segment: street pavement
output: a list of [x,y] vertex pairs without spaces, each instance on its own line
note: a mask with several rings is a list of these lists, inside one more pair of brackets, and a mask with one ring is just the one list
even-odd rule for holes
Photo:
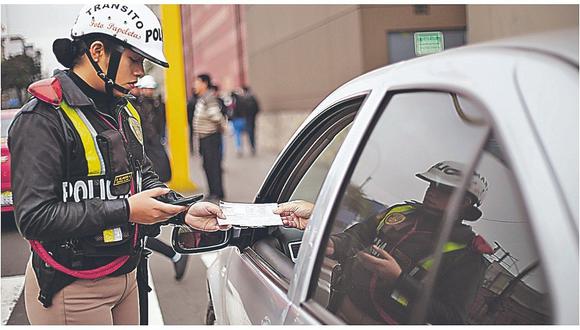
[[[203,259],[199,256],[189,256],[186,273],[181,281],[175,281],[173,265],[170,260],[162,255],[154,253],[150,260],[150,282],[154,287],[154,292],[149,293],[150,305],[150,324],[183,325],[204,324],[207,302],[206,267],[203,260],[209,260],[212,256],[205,253]],[[10,219],[3,218],[1,237],[1,271],[2,325],[29,325],[25,312],[23,293],[23,276],[30,253],[28,243],[21,237]],[[227,201],[244,202],[252,202],[276,157],[276,153],[259,150],[256,156],[251,156],[247,150],[243,157],[237,157],[233,145],[233,137],[227,135],[224,140],[224,187]],[[201,192],[207,195],[207,185],[200,158],[197,154],[190,159],[190,178],[199,187],[197,192],[181,192],[185,195]],[[163,228],[160,239],[170,245],[171,225]]]

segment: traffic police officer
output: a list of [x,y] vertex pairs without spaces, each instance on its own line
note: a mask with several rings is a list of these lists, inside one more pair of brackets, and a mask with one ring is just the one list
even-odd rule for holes
[[204,202],[189,207],[172,205],[159,200],[171,201],[180,197],[160,182],[144,152],[140,118],[129,100],[128,92],[144,73],[143,62],[145,58],[164,67],[169,67],[163,52],[162,32],[159,21],[146,5],[121,4],[95,4],[85,6],[80,12],[71,30],[71,39],[57,39],[52,46],[59,62],[71,70],[56,71],[54,77],[30,85],[29,92],[34,96],[17,115],[9,132],[16,223],[21,234],[30,242],[33,252],[25,274],[25,303],[30,324],[139,324],[139,305],[136,274],[137,265],[147,262],[142,258],[144,237],[157,235],[161,224],[176,223],[207,231],[221,230],[216,218],[224,216],[216,205]]
[[[351,324],[404,324],[410,321],[411,308],[416,304],[422,290],[424,279],[433,263],[433,255],[444,213],[454,188],[459,187],[464,167],[461,163],[444,161],[434,165],[426,172],[415,175],[430,183],[422,203],[412,201],[391,206],[376,216],[352,226],[341,233],[331,235],[326,251],[327,256],[338,261],[339,265],[333,271],[329,309],[334,310]],[[475,221],[481,217],[480,207],[489,183],[476,171],[472,176],[459,216],[452,229],[449,241],[444,244],[442,262],[434,288],[434,293],[427,311],[427,322],[434,324],[465,324],[467,307],[473,300],[481,282],[487,265],[482,255],[494,252],[481,236],[476,235],[469,226],[463,224],[462,220]],[[306,227],[313,205],[304,201],[293,201],[280,205],[275,213],[282,214],[285,225],[302,229]]]

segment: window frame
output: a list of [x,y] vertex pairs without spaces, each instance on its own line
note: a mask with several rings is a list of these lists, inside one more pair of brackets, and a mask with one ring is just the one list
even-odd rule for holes
[[[478,99],[468,93],[457,92],[440,88],[401,88],[386,91],[384,96],[372,115],[371,119],[362,136],[351,158],[350,162],[339,186],[338,192],[334,197],[331,210],[325,223],[322,238],[318,243],[319,247],[328,240],[332,229],[334,220],[340,207],[341,200],[370,137],[393,97],[398,94],[429,92],[454,95],[468,99],[476,105],[487,125],[487,130],[467,165],[468,172],[474,171],[482,155],[487,139],[494,130],[495,125],[488,111]],[[469,179],[467,175],[462,180],[461,186],[454,191],[443,219],[444,224],[438,238],[435,253],[433,260],[432,271],[426,279],[430,281],[426,286],[427,290],[421,294],[421,305],[416,308],[410,324],[419,324],[416,319],[423,319],[431,296],[435,277],[439,270],[443,253],[442,248],[445,242],[444,237],[449,237],[453,222],[449,220],[458,214],[461,198],[467,190]],[[348,324],[312,298],[317,287],[324,255],[324,249],[319,248],[315,260],[313,269],[307,287],[306,297],[300,302],[300,306],[306,311],[310,311],[309,315],[322,322],[331,322],[328,324]],[[312,314],[314,310],[319,314]]]
[[[278,202],[285,192],[286,198],[290,196],[302,177],[308,170],[319,156],[333,140],[333,134],[339,132],[354,121],[357,113],[363,106],[370,92],[366,91],[338,101],[321,112],[305,127],[301,131],[300,135],[295,138],[280,157],[275,166],[266,179],[255,199],[255,203]],[[241,242],[238,246],[253,264],[276,286],[287,293],[291,284],[289,276],[276,267],[273,259],[260,253],[259,250],[269,249],[265,245],[256,250],[254,245],[264,239],[271,237],[268,228],[247,228],[240,231]],[[358,103],[358,108],[350,106]],[[333,110],[338,107],[343,107],[337,111]]]
[[[296,186],[302,177],[311,166],[318,156],[332,140],[332,138],[328,139],[335,130],[341,130],[354,121],[357,113],[364,105],[368,97],[369,93],[368,91],[341,100],[333,104],[322,111],[301,130],[301,135],[296,137],[290,146],[284,150],[276,164],[266,179],[255,199],[255,203],[277,202],[290,196],[292,191]],[[343,107],[350,103],[355,104],[360,101],[360,104],[356,110],[352,109],[346,109],[332,110],[338,107]],[[307,160],[306,164],[302,163]],[[300,164],[300,168],[296,167]]]

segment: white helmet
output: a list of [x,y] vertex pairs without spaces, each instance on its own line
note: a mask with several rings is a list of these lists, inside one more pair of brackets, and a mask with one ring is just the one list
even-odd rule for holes
[[136,87],[141,88],[149,88],[153,89],[157,88],[158,85],[155,80],[153,76],[149,75],[144,75],[146,76],[141,77],[136,84]]
[[[460,182],[462,178],[462,174],[465,170],[465,165],[461,163],[452,161],[443,161],[434,165],[425,172],[423,173],[416,174],[417,177],[426,181],[437,183],[456,188],[460,186]],[[476,198],[476,205],[480,206],[488,189],[488,183],[485,177],[484,177],[477,172],[474,172],[467,190]]]
[[139,4],[124,4],[93,4],[84,6],[78,16],[71,30],[71,38],[76,39],[88,34],[97,33],[108,35],[118,40],[132,50],[151,61],[164,67],[169,67],[163,51],[163,35],[159,20],[152,11],[152,10],[145,5]]

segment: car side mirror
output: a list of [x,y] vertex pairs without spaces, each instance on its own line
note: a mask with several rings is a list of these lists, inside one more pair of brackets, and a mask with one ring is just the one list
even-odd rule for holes
[[231,235],[231,229],[227,231],[205,232],[193,229],[188,226],[175,226],[172,233],[172,245],[174,250],[179,253],[185,254],[198,253],[218,250],[228,245]]

